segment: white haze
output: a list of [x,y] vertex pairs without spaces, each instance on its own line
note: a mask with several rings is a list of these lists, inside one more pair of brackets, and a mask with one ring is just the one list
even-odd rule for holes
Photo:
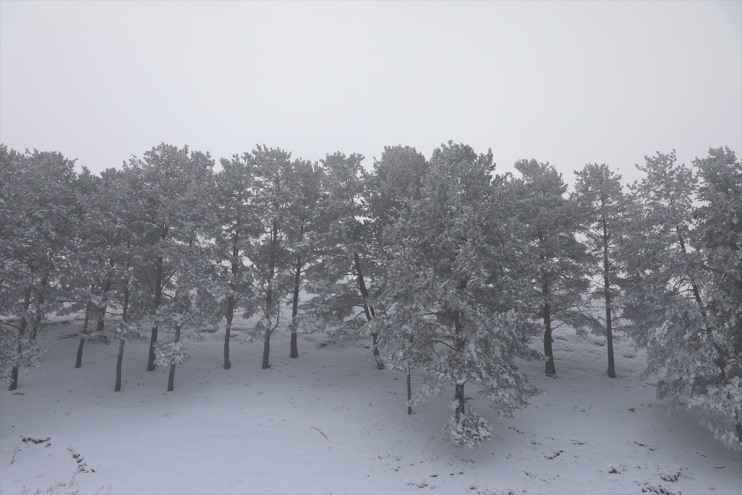
[[637,177],[634,167],[646,155],[676,149],[681,162],[705,155],[709,147],[728,146],[739,155],[742,148],[742,2],[455,2],[366,3],[152,2],[0,2],[0,141],[15,149],[58,150],[96,172],[121,163],[163,141],[210,152],[217,159],[250,150],[258,143],[284,148],[296,157],[317,160],[334,151],[363,153],[368,167],[387,145],[410,144],[426,155],[446,140],[468,143],[481,153],[491,146],[499,171],[511,170],[516,159],[531,157],[554,164],[571,183],[573,171],[588,162],[606,162],[630,180]]

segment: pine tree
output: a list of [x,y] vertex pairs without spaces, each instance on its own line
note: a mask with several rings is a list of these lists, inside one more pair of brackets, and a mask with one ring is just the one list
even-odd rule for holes
[[320,220],[319,208],[324,192],[322,188],[323,182],[323,170],[318,166],[307,161],[299,160],[293,160],[290,172],[286,178],[288,198],[289,202],[286,223],[287,245],[292,255],[292,274],[291,303],[292,307],[290,328],[291,332],[290,351],[290,358],[298,358],[298,348],[297,335],[299,324],[299,308],[300,294],[306,278],[306,272],[317,263],[321,255],[316,236]]
[[[422,199],[424,180],[428,171],[428,163],[423,155],[411,147],[398,145],[385,148],[379,160],[374,160],[373,173],[366,176],[366,197],[369,222],[368,227],[371,234],[369,248],[374,258],[378,260],[376,282],[379,292],[383,292],[388,274],[386,269],[396,247],[387,234],[400,217],[408,214],[413,203]],[[415,323],[404,324],[400,332],[393,332],[385,344],[388,349],[392,349],[390,356],[392,368],[406,372],[407,413],[412,415],[412,370],[427,362],[425,353],[417,352],[414,343],[414,335],[424,331],[425,323],[409,315],[403,320]],[[384,321],[371,322],[380,326],[371,332],[379,335],[383,333]],[[400,337],[402,341],[392,341],[396,337]],[[412,328],[422,324],[423,328]],[[384,359],[385,365],[391,364]]]
[[214,267],[209,256],[204,254],[209,250],[197,248],[198,240],[195,238],[182,248],[180,255],[174,259],[177,276],[174,285],[174,292],[169,294],[158,308],[154,316],[158,328],[172,332],[172,338],[157,345],[155,364],[169,367],[167,391],[174,391],[174,385],[176,366],[184,361],[188,356],[185,350],[184,338],[197,336],[199,332],[216,328],[220,315],[219,306],[215,297],[216,290],[212,271]]
[[[155,315],[178,277],[178,269],[188,269],[177,261],[184,255],[183,245],[200,248],[193,240],[201,241],[198,235],[202,232],[209,190],[211,186],[213,161],[209,155],[199,152],[190,152],[187,146],[181,148],[163,143],[144,154],[143,159],[133,158],[124,167],[125,176],[129,179],[131,224],[139,233],[134,257],[136,262],[135,271],[143,286],[149,287],[151,298],[149,305],[149,315]],[[147,371],[154,370],[159,326],[156,317],[151,329]]]
[[[80,333],[76,357],[75,368],[81,368],[84,345],[88,339],[109,338],[103,333],[105,319],[111,295],[114,272],[116,268],[116,252],[121,230],[119,221],[120,215],[111,196],[108,181],[113,177],[111,173],[95,176],[84,168],[77,178],[75,191],[79,207],[77,212],[78,225],[73,252],[69,258],[68,268],[63,275],[62,286],[65,292],[65,299],[70,302],[64,309],[65,313],[75,312],[84,308],[84,323]],[[89,332],[91,319],[97,319],[94,330]]]
[[322,160],[325,182],[323,189],[325,196],[321,202],[317,223],[315,248],[321,252],[320,262],[308,272],[308,291],[315,295],[306,305],[306,313],[300,324],[307,331],[313,331],[318,328],[336,328],[343,337],[359,336],[367,332],[371,333],[373,358],[379,371],[385,368],[378,349],[378,335],[372,322],[377,316],[377,287],[374,283],[379,261],[371,256],[372,233],[369,224],[365,198],[366,177],[361,164],[363,157],[356,154],[346,155],[337,151]]
[[[686,165],[676,163],[675,152],[646,158],[646,165],[639,167],[646,176],[631,188],[637,205],[633,217],[635,234],[629,241],[627,255],[627,302],[624,315],[632,320],[628,329],[639,344],[647,348],[647,373],[663,373],[657,387],[658,397],[665,399],[674,407],[684,404],[704,408],[710,417],[706,424],[727,446],[740,450],[739,406],[742,393],[740,382],[740,356],[735,346],[738,298],[735,292],[739,270],[739,233],[736,227],[739,216],[739,164],[731,153],[713,149],[709,158],[694,162],[699,169],[698,176]],[[696,208],[696,201],[701,201],[702,207]]]
[[290,153],[283,150],[258,146],[251,154],[246,154],[245,160],[251,163],[254,171],[255,191],[253,204],[259,220],[260,232],[252,246],[249,256],[255,268],[257,289],[263,300],[262,315],[255,327],[255,334],[263,340],[262,370],[270,367],[270,343],[272,334],[280,324],[281,314],[281,303],[290,289],[291,254],[287,244],[288,208],[290,201],[287,184],[291,171]]
[[70,258],[76,226],[76,199],[73,193],[76,177],[73,161],[56,152],[27,152],[22,155],[3,148],[1,153],[4,184],[1,192],[4,247],[1,252],[5,282],[2,286],[2,313],[11,317],[11,325],[17,329],[14,357],[11,361],[10,391],[17,389],[19,368],[36,364],[40,353],[36,340],[47,314],[58,309],[61,303],[58,280]]
[[103,190],[101,194],[105,199],[107,218],[106,234],[111,236],[111,259],[115,260],[111,275],[113,282],[109,297],[121,310],[120,320],[107,333],[119,342],[116,362],[114,391],[119,392],[122,387],[122,374],[125,345],[127,341],[145,337],[141,326],[150,313],[148,302],[151,298],[142,282],[136,275],[141,262],[140,255],[144,252],[140,249],[144,242],[144,235],[149,231],[137,222],[141,217],[141,197],[132,187],[136,184],[131,169],[122,170],[108,169],[101,174],[103,181]]
[[564,323],[580,328],[588,324],[579,309],[582,296],[588,285],[584,264],[585,248],[577,240],[575,235],[580,228],[575,203],[565,198],[567,187],[560,174],[551,165],[533,160],[519,160],[514,167],[522,174],[522,178],[512,184],[518,195],[516,215],[522,227],[521,233],[524,249],[521,277],[530,282],[531,288],[523,297],[524,308],[543,322],[544,334],[544,353],[547,359],[545,369],[546,375],[554,375],[556,371],[553,352],[553,331]]
[[222,273],[224,299],[226,323],[223,358],[223,369],[231,369],[230,350],[231,330],[235,312],[240,305],[245,305],[249,315],[254,311],[255,294],[253,274],[247,254],[250,250],[252,243],[259,233],[258,217],[252,202],[255,191],[253,164],[247,158],[243,159],[235,155],[232,160],[221,159],[222,170],[217,174],[211,207],[215,209],[216,223],[213,235],[215,239],[218,261],[223,266]]
[[585,242],[590,255],[588,272],[600,277],[600,281],[589,296],[594,299],[603,299],[605,314],[604,319],[594,318],[598,328],[606,335],[606,344],[608,356],[608,364],[607,375],[612,378],[616,378],[613,341],[613,331],[615,327],[615,315],[619,294],[619,274],[622,268],[618,251],[621,238],[626,235],[628,226],[626,207],[626,199],[623,194],[620,175],[614,174],[607,165],[588,164],[580,171],[575,173],[577,177],[574,198],[578,205],[580,217],[584,225]]
[[742,206],[742,169],[740,162],[729,148],[709,149],[708,157],[694,161],[700,185],[697,196],[702,205],[693,213],[698,226],[692,239],[693,245],[704,254],[704,271],[706,275],[705,308],[709,320],[705,338],[713,345],[715,372],[708,380],[707,387],[690,399],[690,404],[702,407],[712,415],[706,425],[723,443],[737,450],[742,450],[742,303]]
[[384,298],[387,309],[381,339],[384,355],[396,368],[407,369],[411,366],[425,365],[425,376],[416,401],[441,392],[444,386],[454,386],[453,415],[446,426],[455,444],[470,447],[490,437],[490,425],[472,409],[464,390],[467,383],[477,384],[480,390],[501,414],[508,414],[524,404],[533,390],[513,362],[514,356],[530,357],[528,324],[514,311],[502,312],[498,303],[512,286],[507,275],[512,235],[507,233],[499,190],[502,179],[493,180],[494,167],[491,154],[477,155],[469,146],[448,143],[433,152],[421,199],[413,202],[388,232],[389,242],[397,246],[390,262]]

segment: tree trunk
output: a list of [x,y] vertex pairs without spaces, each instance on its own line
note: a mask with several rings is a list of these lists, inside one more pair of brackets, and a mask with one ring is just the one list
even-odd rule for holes
[[[173,361],[170,366],[168,381],[167,391],[169,392],[174,390],[174,381],[176,366],[175,362]],[[180,342],[181,330],[181,326],[176,326],[175,331],[175,339],[174,341],[176,344]]]
[[155,352],[158,335],[158,325],[156,324],[152,326],[151,331],[150,341],[148,353],[148,358],[147,371],[154,371],[156,368],[155,362],[156,358]]
[[302,259],[300,255],[297,255],[296,259],[294,283],[292,303],[291,341],[290,346],[290,358],[298,358],[297,331],[297,321],[299,301],[300,285],[302,266]]
[[265,316],[268,326],[265,330],[263,352],[261,369],[267,369],[270,367],[269,361],[270,349],[270,340],[272,329],[270,326],[272,324],[273,296],[273,283],[275,275],[278,232],[278,224],[275,219],[272,224],[271,233],[271,247],[269,260],[268,287],[266,294]]
[[[154,302],[154,312],[158,309],[161,303],[162,295],[163,265],[163,261],[162,257],[158,257],[156,261],[155,271]],[[158,325],[156,322],[152,328],[149,349],[147,371],[152,371],[156,369],[155,360],[156,358],[155,351],[158,335]]]
[[84,344],[87,337],[87,331],[90,317],[92,302],[89,297],[86,307],[83,327],[81,333],[77,350],[76,360],[75,367],[76,369],[81,367]]
[[545,303],[543,307],[544,338],[544,353],[547,358],[545,369],[545,373],[548,375],[555,375],[556,373],[553,354],[552,339],[551,316],[550,303]]
[[[602,222],[603,234],[602,238],[603,250],[603,264],[604,286],[605,309],[606,327],[606,341],[608,356],[608,367],[607,374],[611,379],[616,377],[614,358],[614,354],[612,328],[612,314],[610,288],[610,268],[608,250],[608,234],[607,223],[604,212],[602,214]],[[601,197],[601,206],[605,208],[605,199]]]
[[411,368],[409,367],[407,368],[406,377],[407,399],[407,414],[410,415],[412,414],[412,399],[411,376]]
[[11,370],[11,378],[9,387],[8,391],[13,391],[17,389],[18,383],[19,368],[17,366],[13,366]]
[[227,299],[227,303],[226,324],[224,346],[223,355],[224,359],[223,366],[225,370],[231,369],[230,352],[230,346],[231,330],[234,313],[235,299],[234,295],[230,294]]
[[[117,360],[114,391],[117,392],[121,391],[122,366],[124,351],[126,341],[123,337],[120,339]],[[126,323],[128,319],[129,296],[130,297],[128,282],[127,285],[124,289],[124,297],[122,313],[122,322]],[[127,262],[127,264],[127,270],[129,267]]]
[[36,311],[29,336],[29,342],[36,342],[38,332],[40,329],[43,316],[42,310],[45,299],[44,295],[47,282],[46,276],[41,281],[40,288],[37,289],[37,296],[34,304]]
[[[354,264],[356,271],[356,275],[360,293],[361,293],[364,312],[368,322],[371,322],[375,317],[375,312],[373,306],[368,303],[368,292],[365,281],[358,252],[354,252]],[[377,364],[377,369],[382,370],[386,368],[381,358],[378,348],[378,332],[372,332],[372,352]]]
[[[456,310],[454,314],[454,333],[453,346],[459,356],[462,355],[466,347],[466,342],[463,334],[464,332],[463,323],[461,320],[461,315],[459,310]],[[465,415],[465,400],[464,389],[465,383],[459,383],[457,382],[455,386],[455,397],[454,399],[456,404],[455,415],[456,420],[460,420],[463,415]],[[468,282],[464,280],[459,283],[458,289],[462,290],[466,288]]]
[[122,366],[124,351],[126,340],[121,337],[119,345],[117,359],[115,381],[115,386],[114,391],[117,392],[121,391]]
[[231,369],[230,350],[231,329],[237,300],[234,294],[235,290],[234,280],[240,271],[239,248],[239,236],[236,232],[232,238],[232,247],[231,270],[232,279],[230,282],[230,294],[227,299],[226,318],[227,322],[225,331],[224,352],[224,361],[223,366],[225,370]]
[[[412,415],[412,397],[411,374],[411,366],[408,366],[406,373],[407,402],[408,405],[407,410],[408,415]],[[414,343],[414,334],[410,334],[409,341],[410,347],[412,347]]]
[[264,344],[262,358],[262,369],[266,369],[270,368],[269,360],[270,350],[270,343],[271,331],[267,328],[264,337]]
[[465,415],[465,399],[464,390],[465,384],[461,384],[457,383],[455,386],[455,404],[456,402],[455,416],[457,420],[461,420],[461,416]]
[[610,304],[610,296],[606,291],[606,334],[607,340],[608,362],[608,366],[607,375],[611,378],[616,378],[615,364],[614,359],[613,337],[612,332],[612,317]]
[[[26,315],[30,305],[31,289],[28,289],[25,294],[24,301],[24,312],[19,325],[17,341],[17,353],[20,355],[23,349],[23,340],[27,327],[27,320]],[[19,366],[13,366],[11,370],[11,379],[9,387],[10,391],[16,390],[18,386]]]
[[174,381],[176,365],[175,363],[171,363],[169,372],[168,381],[167,391],[169,392],[174,390]]
[[[99,309],[97,325],[96,332],[99,333],[103,332],[105,328],[105,317],[107,309],[108,296],[112,285],[112,281],[110,277],[107,277],[104,282],[103,287],[102,286],[103,291],[102,295],[103,299],[101,306]],[[115,264],[114,259],[110,259],[109,264],[112,270]]]

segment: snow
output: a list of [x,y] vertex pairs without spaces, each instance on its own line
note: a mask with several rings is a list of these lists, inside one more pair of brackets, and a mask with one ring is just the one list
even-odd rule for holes
[[405,377],[390,370],[378,371],[370,358],[370,340],[325,344],[321,335],[300,336],[298,360],[289,358],[289,333],[277,332],[272,339],[271,369],[260,370],[261,343],[241,344],[248,326],[238,319],[232,345],[232,370],[222,369],[223,330],[186,343],[190,358],[177,368],[174,392],[165,392],[168,368],[146,372],[147,341],[128,342],[125,351],[122,393],[113,392],[117,345],[87,341],[82,369],[73,369],[77,339],[67,337],[82,328],[82,318],[51,323],[39,344],[50,351],[42,358],[42,365],[21,376],[16,392],[0,391],[0,493],[200,494],[205,493],[412,493],[505,494],[570,493],[742,494],[742,459],[697,425],[700,418],[684,410],[669,415],[656,399],[653,385],[641,379],[645,354],[619,335],[615,343],[618,379],[605,377],[606,360],[604,342],[593,336],[582,337],[564,328],[555,333],[556,379],[543,375],[543,361],[518,363],[542,393],[511,418],[501,418],[468,386],[474,407],[493,427],[493,439],[470,451],[452,446],[444,429],[453,397],[453,389],[406,414]]

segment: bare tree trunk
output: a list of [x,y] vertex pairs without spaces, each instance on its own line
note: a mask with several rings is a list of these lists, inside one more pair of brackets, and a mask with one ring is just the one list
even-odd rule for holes
[[[24,299],[24,311],[20,321],[17,340],[17,353],[20,355],[23,349],[23,341],[28,324],[26,316],[28,310],[30,306],[31,289],[28,289],[25,294]],[[18,366],[13,366],[11,370],[11,379],[9,387],[10,391],[16,390],[18,386],[18,380],[19,370]]]
[[232,325],[237,298],[234,294],[235,288],[234,283],[234,279],[239,272],[240,265],[239,254],[239,236],[235,233],[232,239],[232,249],[231,270],[232,280],[230,283],[230,294],[227,299],[226,325],[224,347],[224,361],[223,366],[225,370],[231,369],[230,350],[231,329]]
[[[358,252],[354,252],[354,263],[359,290],[361,294],[364,312],[368,322],[371,322],[375,317],[375,312],[373,306],[368,303],[368,292]],[[372,332],[372,352],[377,364],[377,369],[382,370],[386,368],[380,356],[378,348],[378,332]]]
[[299,301],[300,286],[302,267],[302,259],[300,255],[297,255],[296,259],[294,283],[292,303],[291,339],[290,346],[290,358],[298,358],[297,327],[297,321]]
[[[608,252],[608,237],[607,222],[603,213],[602,222],[603,234],[602,238],[603,248],[603,264],[604,286],[605,309],[607,346],[608,358],[608,367],[607,374],[611,379],[616,377],[614,357],[612,326],[612,314],[610,288],[610,268]],[[601,201],[603,208],[605,205],[605,200],[601,197]]]
[[223,366],[225,370],[231,369],[230,352],[230,346],[231,330],[234,313],[234,296],[230,294],[227,299],[227,303],[226,324],[224,346],[223,355],[224,359]]
[[[555,375],[556,373],[554,359],[553,355],[552,340],[551,315],[551,306],[547,301],[543,306],[544,339],[544,353],[547,358],[545,369],[545,373],[548,375]],[[549,287],[548,282],[545,281],[542,287],[544,296],[549,296]]]
[[121,391],[122,364],[123,360],[124,351],[126,340],[122,338],[119,343],[116,368],[115,382],[115,386],[114,391],[117,392]]
[[48,283],[45,276],[41,281],[40,287],[36,290],[37,294],[34,305],[36,310],[32,324],[31,331],[29,335],[29,342],[36,342],[38,331],[40,330],[43,316],[43,304],[45,300],[45,289]]
[[455,401],[456,405],[455,414],[456,419],[459,420],[465,415],[465,397],[464,392],[465,384],[461,384],[457,383],[455,386]]
[[[407,410],[407,414],[410,415],[412,414],[412,394],[411,377],[411,373],[412,367],[408,365],[406,372],[407,403],[408,405]],[[414,345],[414,334],[410,334],[409,339],[410,346]]]
[[276,255],[278,232],[278,223],[274,220],[272,225],[271,234],[271,248],[269,260],[268,288],[266,294],[266,299],[265,316],[268,321],[268,326],[265,330],[262,360],[262,369],[268,369],[270,366],[269,362],[270,348],[270,339],[272,331],[270,327],[272,321],[271,317],[273,308],[273,283],[275,275]]
[[154,371],[156,368],[155,362],[156,356],[155,352],[158,335],[158,325],[156,324],[152,326],[151,332],[150,341],[148,353],[148,358],[147,371]]
[[269,360],[270,350],[270,341],[271,331],[267,329],[264,338],[264,344],[262,358],[262,363],[261,368],[266,369],[270,368]]
[[[155,272],[154,299],[154,310],[156,311],[159,307],[161,303],[162,295],[163,267],[163,261],[162,257],[158,257],[156,261]],[[147,371],[152,371],[156,369],[155,360],[156,358],[155,351],[158,335],[158,326],[156,322],[152,328],[149,349]]]
[[[98,316],[96,331],[98,333],[104,332],[105,326],[105,317],[107,309],[108,295],[111,289],[112,282],[110,278],[111,277],[107,277],[102,287],[103,291],[102,295],[103,299],[99,309]],[[113,266],[113,260],[111,260],[111,266]]]
[[[461,320],[461,315],[459,310],[454,311],[454,333],[453,346],[459,356],[463,353],[466,346],[466,342],[463,334],[464,332],[463,323]],[[465,407],[466,401],[464,391],[465,383],[456,383],[455,388],[455,395],[454,400],[456,404],[455,415],[456,420],[460,420],[463,415],[465,415]],[[462,290],[466,288],[467,284],[467,280],[462,280],[459,284],[458,288]]]
[[[175,362],[171,362],[169,373],[167,391],[174,391],[174,381],[176,366]],[[176,344],[180,342],[181,328],[178,324],[175,329],[175,339],[174,341]]]
[[407,401],[407,414],[410,415],[412,414],[412,399],[411,376],[411,369],[409,366],[406,373]]
[[[126,341],[123,337],[120,339],[117,360],[114,391],[117,392],[121,391],[122,366],[124,351]],[[124,298],[122,314],[122,320],[125,324],[128,320],[129,292],[128,285],[124,290]]]
[[[87,331],[90,317],[92,302],[90,296],[86,305],[84,321],[83,326],[78,345],[76,359],[75,368],[80,368],[82,363],[83,350],[84,346],[87,336]],[[92,293],[92,286],[91,291]]]

